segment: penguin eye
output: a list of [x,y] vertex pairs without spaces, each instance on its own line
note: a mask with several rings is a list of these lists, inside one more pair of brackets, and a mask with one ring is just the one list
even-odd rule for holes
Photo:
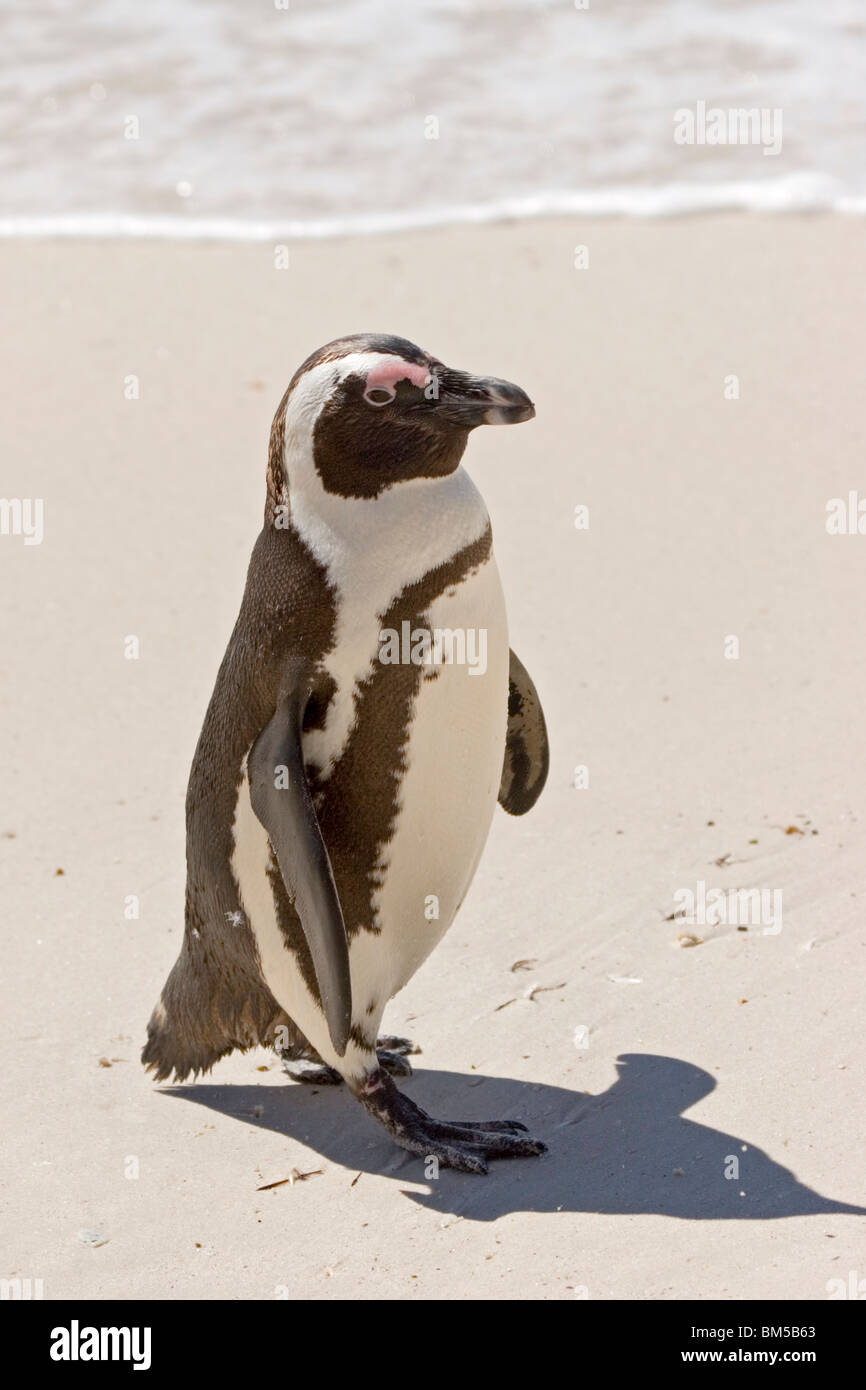
[[382,406],[388,403],[394,399],[396,395],[396,390],[378,386],[372,388],[364,393],[364,399],[369,403],[375,406]]

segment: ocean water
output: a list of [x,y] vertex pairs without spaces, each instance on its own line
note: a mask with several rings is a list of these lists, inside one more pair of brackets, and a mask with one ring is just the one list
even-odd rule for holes
[[[363,231],[556,212],[659,214],[719,208],[866,210],[866,0],[401,0],[3,0],[0,31],[4,61],[0,92],[0,233],[17,234],[216,236],[250,239]],[[719,142],[719,116],[739,110],[765,113]]]

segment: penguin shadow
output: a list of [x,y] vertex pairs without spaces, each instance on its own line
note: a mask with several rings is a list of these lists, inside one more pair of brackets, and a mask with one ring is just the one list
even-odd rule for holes
[[826,1198],[798,1181],[792,1172],[745,1139],[687,1119],[682,1114],[716,1088],[714,1077],[688,1062],[659,1055],[625,1054],[617,1060],[618,1079],[602,1094],[590,1095],[553,1086],[447,1072],[418,1072],[400,1087],[433,1116],[462,1119],[518,1118],[550,1148],[544,1157],[493,1161],[486,1178],[441,1169],[437,1178],[425,1177],[425,1160],[400,1150],[370,1121],[343,1088],[311,1088],[288,1081],[276,1086],[226,1086],[197,1084],[166,1088],[166,1093],[309,1145],[326,1159],[356,1171],[429,1184],[427,1193],[404,1190],[419,1205],[468,1220],[491,1221],[514,1211],[579,1212],[618,1215],[653,1214],[688,1220],[761,1220],[808,1215],[866,1215],[866,1208]]

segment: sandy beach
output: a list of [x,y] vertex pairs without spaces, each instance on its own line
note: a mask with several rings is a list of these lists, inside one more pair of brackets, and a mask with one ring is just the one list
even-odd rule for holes
[[[861,221],[840,216],[712,216],[671,220],[562,220],[291,244],[282,270],[273,246],[21,241],[0,245],[9,346],[1,408],[5,498],[43,499],[42,543],[2,534],[3,1004],[7,1043],[2,1079],[3,1277],[40,1280],[45,1299],[821,1299],[849,1296],[866,1274],[866,1188],[863,1165],[866,535],[827,533],[827,503],[866,488],[862,400],[866,313]],[[386,1026],[423,1047],[406,1092],[433,1113],[520,1117],[550,1145],[545,1159],[495,1164],[486,1179],[449,1172],[425,1181],[422,1162],[395,1148],[346,1094],[294,1085],[264,1050],[231,1057],[195,1084],[156,1087],[138,1064],[148,1016],[181,941],[184,892],[184,793],[192,754],[261,523],[268,426],[298,362],[331,337],[369,329],[404,335],[456,366],[517,381],[536,401],[537,420],[519,429],[477,431],[464,461],[489,505],[514,647],[532,673],[546,710],[553,753],[549,785],[533,813],[515,821],[498,812],[478,875],[451,933],[385,1015]],[[684,923],[682,903],[761,889],[762,920]]]

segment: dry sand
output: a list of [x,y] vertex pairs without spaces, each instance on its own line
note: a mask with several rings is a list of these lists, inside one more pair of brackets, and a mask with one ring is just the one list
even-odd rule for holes
[[[863,1140],[865,537],[826,534],[826,501],[863,488],[864,283],[861,222],[824,218],[717,217],[669,222],[554,222],[292,246],[290,269],[276,271],[272,246],[4,244],[7,338],[3,408],[4,496],[44,498],[44,543],[2,536],[4,1025],[3,1275],[42,1278],[45,1297],[388,1299],[827,1298],[829,1280],[866,1276]],[[466,461],[490,506],[515,647],[534,676],[546,707],[554,755],[548,789],[529,818],[497,816],[480,871],[455,927],[385,1017],[424,1046],[408,1092],[433,1113],[521,1116],[550,1143],[546,1159],[494,1165],[486,1180],[447,1172],[432,1182],[343,1094],[294,1086],[265,1052],[232,1057],[196,1085],[156,1089],[137,1063],[147,1017],[179,945],[183,905],[183,799],[189,762],[260,524],[267,427],[290,373],[308,351],[333,336],[369,328],[400,332],[464,368],[498,373],[525,385],[538,405],[534,425],[475,434]],[[701,945],[677,947],[677,890],[780,890],[783,930],[694,927]],[[295,1169],[318,1175],[260,1192]],[[590,530],[574,529],[576,505],[590,507]],[[589,269],[573,268],[575,245],[589,246]],[[127,636],[140,638],[140,660],[124,659]],[[124,379],[135,374],[141,399],[124,399]],[[573,787],[575,766],[589,767],[589,788]],[[124,917],[128,894],[141,898],[138,920]],[[724,399],[728,375],[739,376],[739,400]]]

